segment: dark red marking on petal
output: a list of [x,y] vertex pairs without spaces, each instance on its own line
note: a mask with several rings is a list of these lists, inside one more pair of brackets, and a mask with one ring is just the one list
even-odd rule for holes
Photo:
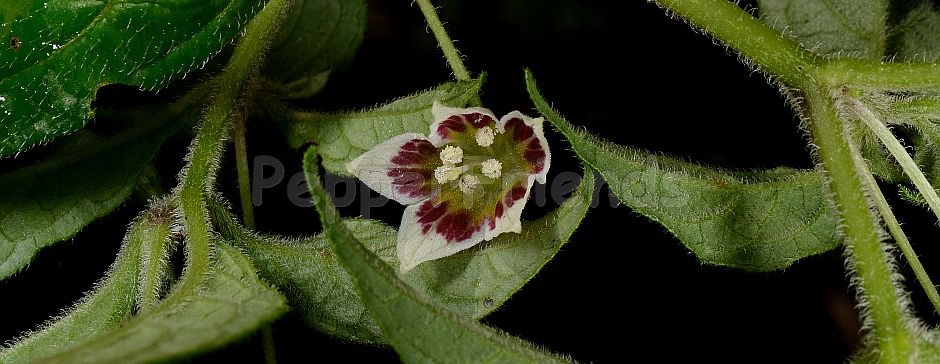
[[451,116],[442,122],[438,127],[437,132],[440,137],[445,139],[449,137],[451,131],[456,132],[462,132],[466,129],[466,125],[463,116],[459,115]]
[[526,190],[524,186],[519,185],[513,187],[506,195],[504,199],[504,203],[507,208],[511,208],[515,203],[517,201],[521,199],[525,196]]
[[538,138],[534,138],[529,141],[527,145],[527,149],[532,150],[539,150],[543,149],[541,143],[541,142]]
[[516,143],[520,143],[528,139],[534,135],[534,129],[530,126],[526,125],[522,119],[518,118],[513,118],[508,121],[504,127],[506,130],[511,131],[513,135],[513,139]]
[[441,138],[446,139],[450,137],[451,132],[455,132],[459,133],[465,131],[469,128],[473,128],[478,129],[487,126],[495,125],[495,120],[491,116],[480,113],[470,113],[468,114],[452,115],[440,123],[436,132]]
[[416,215],[419,217],[418,223],[423,224],[430,224],[436,221],[447,212],[448,203],[446,201],[436,205],[434,202],[429,200],[423,203],[419,208]]
[[458,242],[467,240],[483,227],[482,221],[474,221],[471,212],[467,210],[449,211],[448,208],[449,204],[446,201],[438,203],[432,200],[428,200],[421,204],[416,213],[421,229],[422,234],[428,234],[433,227],[436,233],[441,235],[448,242]]
[[392,183],[398,192],[406,195],[410,197],[415,197],[427,195],[431,193],[432,189],[429,183],[433,175],[433,171],[415,168],[392,168],[388,170],[387,175],[392,178]]
[[472,113],[463,115],[465,119],[469,121],[469,122],[473,127],[478,129],[483,127],[488,126],[495,124],[495,120],[488,115],[483,114],[479,113]]
[[391,160],[392,163],[403,166],[410,166],[422,164],[433,158],[437,155],[436,149],[429,141],[420,139],[414,139],[402,145],[397,155],[394,156]]
[[533,173],[537,173],[541,172],[544,167],[545,157],[546,159],[546,154],[543,150],[539,149],[540,150],[526,150],[524,153],[524,158],[532,165]]
[[504,207],[502,201],[497,201],[495,207],[493,215],[489,219],[489,226],[490,230],[494,230],[496,227],[496,221],[503,216],[504,212]]
[[475,232],[479,231],[482,227],[482,222],[474,222],[470,213],[465,210],[448,213],[444,215],[436,227],[436,232],[442,236],[447,242],[457,242],[464,241],[472,237]]
[[429,141],[421,139],[413,139],[403,144],[397,154],[391,158],[392,167],[387,170],[386,175],[391,178],[397,192],[412,197],[427,195],[431,193],[431,182],[433,175],[433,171],[427,166],[427,162],[434,159],[437,155],[437,150]]

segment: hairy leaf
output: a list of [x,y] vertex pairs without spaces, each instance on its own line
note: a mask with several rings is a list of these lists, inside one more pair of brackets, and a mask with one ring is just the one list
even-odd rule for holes
[[165,301],[148,312],[134,317],[120,328],[100,337],[83,343],[73,349],[43,361],[51,363],[139,363],[165,361],[184,358],[221,347],[228,343],[246,336],[273,320],[287,310],[284,299],[277,291],[258,279],[249,259],[236,249],[223,242],[215,246],[214,268],[206,278],[197,294],[169,305]]
[[821,55],[869,59],[880,59],[885,52],[886,40],[886,22],[887,0],[862,0],[856,1],[834,0],[757,0],[762,20],[775,29],[793,38],[807,48]]
[[97,284],[95,289],[72,307],[66,314],[52,320],[42,328],[34,332],[26,333],[23,337],[0,351],[0,363],[17,363],[33,361],[65,351],[80,342],[97,337],[117,328],[131,316],[139,295],[138,286],[142,265],[149,264],[149,257],[164,254],[162,250],[157,252],[149,251],[162,242],[167,241],[171,228],[172,219],[169,206],[158,202],[154,208],[143,214],[129,231],[117,259],[105,277]]
[[837,234],[837,221],[835,212],[828,201],[821,176],[815,172],[781,168],[760,172],[734,173],[711,169],[609,143],[574,128],[554,111],[539,93],[531,73],[526,71],[526,80],[529,93],[538,110],[568,139],[577,155],[589,165],[599,171],[620,201],[640,213],[660,223],[669,230],[701,260],[706,263],[757,271],[767,271],[785,268],[796,260],[834,249],[841,241]]
[[7,278],[25,267],[40,249],[72,236],[94,220],[107,214],[117,207],[132,193],[140,175],[167,136],[176,130],[179,124],[160,118],[108,138],[91,137],[87,134],[79,134],[62,139],[48,159],[36,164],[0,175],[0,237],[0,280]]
[[[561,249],[585,215],[593,197],[594,173],[587,173],[575,193],[555,211],[536,221],[524,222],[521,234],[503,234],[487,244],[484,249],[474,249],[420,265],[401,278],[417,291],[424,293],[437,303],[465,318],[480,319],[498,308],[538,272]],[[212,206],[213,218],[222,233],[247,248],[262,276],[281,288],[288,296],[292,306],[312,327],[335,336],[361,342],[384,342],[379,327],[363,305],[349,276],[337,261],[323,235],[296,241],[277,237],[257,235],[247,231],[218,203]],[[392,267],[398,266],[395,250],[397,230],[373,220],[351,219],[345,221],[347,227],[359,241]]]
[[[357,294],[351,278],[336,260],[324,236],[320,235],[310,238],[297,240],[254,234],[238,224],[232,215],[217,205],[212,209],[213,219],[222,234],[247,250],[261,276],[279,288],[287,297],[291,307],[308,325],[322,332],[357,342],[374,343],[384,343],[380,330]],[[387,262],[395,255],[395,230],[375,220],[352,219],[344,221],[358,239],[369,247]]]
[[0,38],[4,45],[0,50],[0,156],[7,156],[53,138],[81,128],[92,113],[89,108],[98,88],[113,83],[133,85],[149,89],[161,88],[172,79],[197,67],[231,41],[244,24],[263,6],[264,0],[181,0],[161,2],[121,0],[18,0],[0,2]]
[[897,28],[896,44],[897,58],[904,61],[921,62],[934,62],[940,59],[940,14],[931,3],[925,2],[910,11],[907,17]]
[[282,24],[277,38],[271,48],[265,74],[285,84],[288,99],[298,99],[312,96],[322,88],[332,69],[350,61],[362,42],[365,31],[366,17],[366,6],[363,0],[297,0]]
[[477,80],[445,84],[433,89],[419,93],[367,111],[342,113],[324,113],[293,111],[286,111],[287,122],[285,133],[291,146],[297,148],[308,142],[313,142],[318,145],[324,167],[330,172],[342,175],[349,175],[345,168],[346,164],[374,146],[394,136],[406,133],[416,133],[427,134],[432,121],[431,108],[435,101],[449,106],[462,107],[479,92],[484,77],[480,76]]
[[319,213],[324,232],[337,258],[350,275],[365,305],[373,315],[381,328],[384,336],[399,354],[404,362],[496,362],[535,363],[568,362],[564,359],[539,350],[529,343],[465,318],[436,304],[401,280],[394,269],[359,242],[341,221],[339,214],[320,182],[315,147],[305,153],[304,168],[314,204]]

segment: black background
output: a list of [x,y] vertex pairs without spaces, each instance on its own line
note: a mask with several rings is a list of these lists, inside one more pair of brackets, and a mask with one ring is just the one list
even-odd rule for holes
[[[439,1],[441,14],[473,74],[489,72],[482,96],[485,104],[499,115],[515,109],[534,114],[523,84],[523,67],[531,67],[545,96],[574,123],[617,143],[675,155],[702,164],[732,168],[812,167],[811,152],[798,123],[777,91],[762,76],[738,62],[735,55],[646,1],[494,0]],[[840,250],[805,259],[778,273],[749,273],[703,265],[660,226],[624,207],[610,207],[605,198],[587,217],[566,247],[542,272],[500,310],[484,320],[488,324],[584,362],[656,361],[781,362],[843,362],[857,346],[859,325]],[[407,1],[370,1],[367,37],[355,61],[333,77],[325,92],[306,106],[329,110],[369,106],[440,84],[452,76],[418,9]],[[43,251],[27,271],[0,283],[0,340],[10,339],[57,313],[82,295],[108,267],[119,247],[124,227],[144,205],[135,199],[70,240]],[[396,360],[390,349],[343,343],[309,330],[290,313],[274,325],[279,360],[290,363],[329,358],[347,360]],[[287,200],[286,182],[264,192],[264,204],[256,209],[259,230],[290,235],[318,232],[314,210],[294,206]],[[299,153],[285,146],[278,130],[265,120],[253,120],[249,127],[249,155],[274,155],[287,166],[287,177],[300,171]],[[934,222],[926,211],[899,204],[899,213],[929,270],[936,255]],[[259,338],[254,336],[199,361],[230,359],[262,361]],[[157,162],[172,187],[188,140],[181,138],[167,143]],[[557,133],[549,132],[554,158],[552,176],[564,171],[580,172],[579,165]],[[937,321],[905,264],[901,265],[917,311],[930,323]],[[233,200],[236,192],[234,164],[225,162],[219,184]],[[403,207],[391,203],[371,215],[396,225]],[[121,92],[103,90],[99,102],[122,100]],[[525,214],[531,218],[551,209],[532,206]]]

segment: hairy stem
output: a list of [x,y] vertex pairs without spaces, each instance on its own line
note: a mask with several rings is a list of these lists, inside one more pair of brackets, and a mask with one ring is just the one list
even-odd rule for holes
[[729,46],[758,65],[760,69],[778,78],[789,86],[802,87],[810,85],[812,80],[806,71],[821,61],[819,57],[805,50],[796,43],[775,31],[728,0],[651,0],[665,8]]
[[936,313],[940,313],[940,294],[930,278],[914,250],[879,186],[874,176],[869,169],[863,157],[857,148],[852,148],[853,157],[856,161],[856,165],[859,170],[864,183],[867,187],[871,197],[890,233],[906,258],[920,285],[928,297],[932,304]]
[[[246,134],[246,118],[242,117],[234,121],[233,136],[235,148],[236,165],[243,222],[246,227],[253,230],[255,227],[254,214],[249,177],[249,173],[247,157]],[[275,364],[277,361],[272,327],[267,325],[261,329],[262,345],[266,364]]]
[[237,100],[242,93],[249,75],[254,72],[283,14],[290,5],[290,0],[271,0],[248,25],[224,71],[217,80],[216,88],[217,92],[210,102],[205,113],[204,120],[194,141],[189,157],[189,165],[182,180],[180,191],[180,202],[183,219],[189,237],[187,241],[188,258],[184,277],[166,300],[165,304],[172,304],[183,300],[198,289],[209,270],[211,251],[211,228],[206,207],[206,197],[212,187],[212,183],[227,132],[229,119],[239,113],[236,107]]
[[437,14],[436,10],[429,0],[416,0],[428,24],[435,36],[457,80],[466,81],[471,79],[470,75],[465,66],[462,59],[445,29]]
[[940,220],[940,197],[916,163],[903,146],[886,125],[880,121],[874,113],[858,100],[850,98],[847,98],[846,104],[879,139],[884,144],[886,148],[899,164],[905,173],[926,201],[929,207]]
[[245,119],[241,118],[234,123],[233,134],[239,190],[239,194],[243,216],[243,222],[248,229],[255,229],[254,214],[250,184],[246,142],[245,138],[246,134]]
[[848,59],[834,59],[821,64],[817,73],[823,77],[826,83],[834,85],[850,85],[859,87],[886,90],[904,90],[908,91],[940,88],[940,64],[928,63],[899,63],[877,62]]
[[805,90],[808,111],[812,117],[810,128],[814,140],[818,148],[819,159],[830,180],[829,184],[835,204],[842,219],[842,229],[858,279],[859,289],[868,305],[871,331],[883,363],[906,363],[912,351],[911,342],[905,325],[907,318],[901,303],[901,298],[893,280],[892,257],[886,253],[881,244],[878,223],[870,208],[869,199],[865,194],[864,181],[857,168],[845,129],[825,88],[818,87]]

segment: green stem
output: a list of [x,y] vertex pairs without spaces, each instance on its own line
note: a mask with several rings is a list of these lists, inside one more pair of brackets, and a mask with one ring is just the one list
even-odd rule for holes
[[429,0],[416,0],[428,24],[435,36],[457,80],[462,81],[467,81],[471,79],[470,75],[463,63],[462,59],[445,29],[437,14],[436,10]]
[[245,118],[239,118],[235,123],[233,131],[233,136],[235,148],[237,174],[238,176],[239,193],[243,215],[243,222],[246,227],[253,230],[255,228],[254,213],[252,200],[247,157]]
[[891,264],[891,258],[882,247],[878,225],[869,205],[869,200],[865,193],[863,179],[859,174],[844,127],[824,87],[805,89],[806,105],[812,118],[810,128],[814,141],[818,147],[818,155],[830,181],[830,188],[835,204],[842,219],[842,230],[858,279],[858,288],[868,304],[871,333],[875,339],[876,348],[884,363],[907,363],[912,351],[910,338],[905,326],[907,319],[901,303],[901,297],[892,278],[894,273]]
[[167,200],[157,200],[143,216],[142,221],[150,223],[141,224],[142,233],[145,238],[141,247],[138,298],[138,314],[144,314],[159,305],[161,292],[167,277],[170,273],[168,262],[174,243],[172,239],[172,203]]
[[[240,202],[241,202],[243,222],[248,229],[255,229],[254,213],[249,176],[246,140],[246,118],[243,116],[235,120],[232,136],[234,140],[239,191]],[[266,325],[261,330],[262,345],[266,364],[275,364],[277,361],[272,326]]]
[[267,325],[261,329],[262,340],[263,350],[266,364],[276,364],[277,362],[276,355],[273,332],[271,325]]
[[247,26],[244,35],[239,41],[227,66],[217,80],[216,88],[217,92],[207,108],[202,125],[194,141],[189,157],[189,165],[183,178],[180,191],[180,201],[183,220],[188,233],[187,247],[188,251],[187,266],[183,278],[164,302],[168,305],[179,302],[198,290],[209,270],[211,251],[211,226],[206,208],[206,197],[211,189],[227,132],[229,119],[237,114],[236,103],[243,90],[249,76],[256,68],[283,14],[290,5],[290,0],[271,0]]
[[846,59],[834,59],[821,64],[817,73],[823,78],[825,83],[832,85],[849,85],[861,88],[867,88],[883,90],[902,90],[909,91],[935,89],[940,88],[940,64],[926,63],[893,63]]
[[812,83],[807,71],[821,61],[819,57],[807,51],[791,40],[785,37],[727,0],[653,0],[658,4],[679,16],[732,48],[758,65],[760,69],[778,78],[787,85],[802,88]]
[[845,103],[850,110],[852,110],[884,145],[889,152],[895,159],[923,197],[934,214],[940,219],[940,197],[930,183],[926,177],[900,142],[887,127],[885,124],[880,121],[874,113],[859,101],[851,98],[847,98]]
[[934,307],[935,312],[940,313],[940,294],[927,273],[914,250],[879,186],[874,176],[868,168],[861,154],[856,148],[852,148],[853,156],[855,157],[857,168],[859,168],[864,184],[868,186],[868,190],[890,233],[906,258],[920,285],[928,297]]

